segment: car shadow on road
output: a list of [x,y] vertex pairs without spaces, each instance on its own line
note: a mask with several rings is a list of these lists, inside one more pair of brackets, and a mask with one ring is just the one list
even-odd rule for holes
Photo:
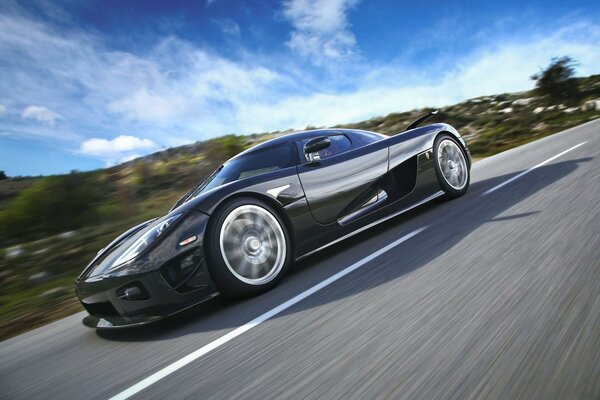
[[[427,225],[428,229],[420,235],[399,246],[410,246],[410,251],[400,264],[392,266],[385,264],[372,267],[366,266],[343,279],[360,279],[360,274],[372,272],[375,276],[337,292],[335,284],[327,287],[307,300],[302,301],[272,318],[290,315],[368,290],[396,279],[427,264],[447,251],[484,224],[512,219],[527,218],[538,213],[544,213],[543,209],[524,213],[501,216],[505,211],[574,172],[580,164],[591,161],[593,157],[588,157],[545,165],[532,171],[520,179],[488,195],[482,195],[485,191],[517,175],[522,171],[474,182],[465,196],[448,202],[431,202],[420,207],[328,248],[296,263],[278,287],[258,297],[242,300],[229,300],[219,296],[174,316],[147,326],[127,329],[96,331],[99,337],[106,340],[128,342],[159,341],[205,332],[236,328],[327,278],[412,230]],[[452,229],[439,229],[441,224],[451,224]]]

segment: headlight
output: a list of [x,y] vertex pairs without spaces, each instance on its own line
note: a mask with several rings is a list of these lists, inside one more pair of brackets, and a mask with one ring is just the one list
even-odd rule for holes
[[119,266],[128,262],[137,256],[147,248],[151,244],[157,240],[167,229],[170,226],[182,215],[182,213],[171,216],[155,226],[145,233],[139,238],[120,256],[117,259],[110,268],[111,270]]

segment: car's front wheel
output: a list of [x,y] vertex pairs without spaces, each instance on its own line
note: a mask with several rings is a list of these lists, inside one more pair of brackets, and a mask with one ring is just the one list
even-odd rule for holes
[[213,215],[214,220],[210,225],[208,235],[207,257],[209,271],[218,290],[225,295],[237,297],[259,294],[275,286],[282,277],[291,260],[291,251],[289,237],[285,225],[277,213],[267,204],[259,200],[251,198],[240,198],[228,203]]
[[470,181],[470,169],[464,152],[460,145],[449,135],[444,134],[437,137],[434,144],[434,158],[435,170],[438,182],[441,188],[445,193],[447,198],[452,198],[460,196],[467,191]]

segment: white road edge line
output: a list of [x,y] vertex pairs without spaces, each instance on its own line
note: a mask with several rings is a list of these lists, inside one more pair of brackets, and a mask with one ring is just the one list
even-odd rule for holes
[[360,260],[342,270],[283,303],[241,326],[233,330],[219,338],[160,370],[111,398],[110,400],[122,400],[127,399],[194,361],[273,317],[317,292],[336,281],[361,267],[376,258],[402,243],[417,235],[429,227],[424,226],[409,233]]
[[481,195],[484,196],[493,192],[518,179],[525,175],[542,166],[552,161],[573,150],[585,144],[587,142],[582,142],[544,161],[519,174],[488,190]]

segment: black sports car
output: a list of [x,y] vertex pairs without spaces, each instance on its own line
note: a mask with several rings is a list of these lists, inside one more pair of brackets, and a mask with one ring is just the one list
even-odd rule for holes
[[76,292],[89,314],[83,324],[99,328],[126,326],[148,323],[182,310],[221,293],[230,296],[249,296],[269,290],[279,282],[292,262],[442,195],[450,198],[462,195],[469,187],[471,158],[465,142],[451,125],[439,123],[415,128],[426,116],[413,123],[405,132],[389,137],[377,133],[347,129],[312,130],[285,135],[257,145],[230,159],[180,199],[166,215],[146,222],[127,231],[99,252],[76,281]]

